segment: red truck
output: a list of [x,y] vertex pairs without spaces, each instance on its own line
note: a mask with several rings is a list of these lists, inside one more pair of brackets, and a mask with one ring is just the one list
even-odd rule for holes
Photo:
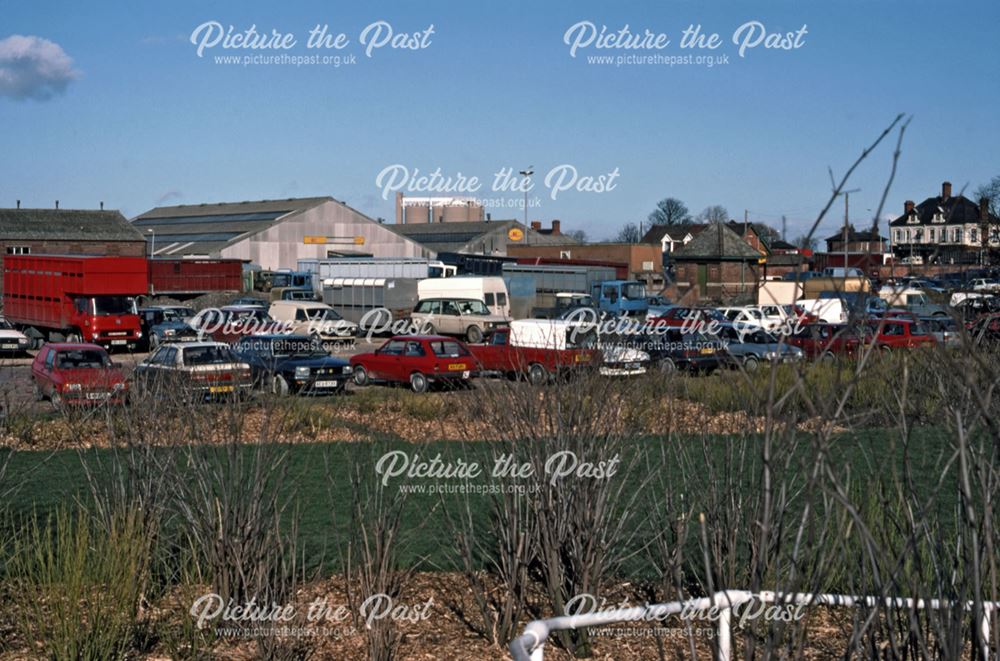
[[545,320],[525,319],[511,322],[509,327],[501,328],[493,332],[486,344],[468,346],[482,372],[497,372],[507,376],[524,377],[534,385],[544,384],[554,375],[585,367],[600,367],[601,355],[597,350],[579,346],[586,343],[586,335],[571,322],[560,320]]
[[149,282],[151,295],[166,295],[180,299],[218,291],[239,291],[243,290],[242,263],[239,259],[189,259],[156,257],[149,259]]
[[148,274],[147,259],[140,257],[73,256],[50,255],[6,255],[3,259],[3,314],[8,321],[21,329],[38,344],[41,339],[74,343],[87,342],[113,348],[134,348],[141,336],[140,323],[136,307],[136,297],[148,292]]

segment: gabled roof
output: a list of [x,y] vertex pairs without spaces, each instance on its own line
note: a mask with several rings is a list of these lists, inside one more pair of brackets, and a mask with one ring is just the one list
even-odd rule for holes
[[154,208],[132,219],[132,226],[156,243],[156,254],[176,256],[187,254],[213,254],[247,236],[259,233],[282,221],[288,216],[314,208],[328,202],[338,202],[331,197],[319,197],[171,206]]
[[756,261],[762,258],[761,253],[745,242],[741,236],[721,222],[716,222],[710,224],[686,245],[674,251],[672,258],[676,261]]
[[[870,230],[865,230],[859,231],[852,227],[848,227],[847,238],[848,243],[857,242],[863,242],[888,241],[883,237],[877,232]],[[844,234],[842,229],[824,240],[828,242],[842,242]]]
[[799,247],[784,240],[779,239],[768,242],[766,240],[765,243],[766,247],[770,250],[799,250]]
[[104,241],[143,241],[142,234],[132,228],[120,212],[111,210],[106,211],[62,209],[0,209],[0,240],[25,240]]
[[577,241],[565,235],[543,234],[524,226],[516,220],[496,220],[490,221],[424,223],[385,225],[385,227],[436,252],[459,252],[468,244],[490,234],[507,232],[514,227],[522,230],[529,239],[525,242],[517,242],[517,245],[578,245]]
[[[944,224],[981,224],[979,205],[962,195],[945,198],[941,196],[930,197],[914,207],[912,215],[916,217],[916,223],[908,223],[910,216],[904,213],[890,222],[890,226],[903,226],[915,224],[924,225],[934,224],[933,219],[936,213],[941,213],[944,218]],[[990,214],[990,223],[1000,222],[996,217]]]
[[669,235],[673,241],[683,240],[684,237],[689,234],[694,237],[708,226],[705,224],[686,223],[673,225],[665,224],[655,224],[645,233],[640,242],[643,243],[662,243],[665,236]]

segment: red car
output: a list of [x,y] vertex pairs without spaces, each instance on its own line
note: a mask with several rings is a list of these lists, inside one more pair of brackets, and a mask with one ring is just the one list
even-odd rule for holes
[[473,377],[476,361],[465,344],[454,338],[435,335],[402,335],[392,337],[374,352],[358,354],[350,359],[355,385],[364,386],[373,381],[403,383],[409,383],[414,392],[421,393],[427,391],[432,383],[465,384]]
[[787,344],[801,348],[807,357],[812,358],[820,357],[825,360],[832,360],[839,356],[854,358],[862,345],[861,338],[854,332],[839,324],[818,323],[805,326],[801,331],[788,337]]
[[936,340],[922,324],[901,317],[899,318],[888,318],[870,321],[868,325],[871,336],[866,339],[868,343],[872,343],[879,349],[886,351],[935,345]]
[[112,362],[106,350],[99,345],[82,343],[50,343],[42,346],[32,364],[31,371],[37,400],[50,399],[56,407],[66,404],[93,405],[103,403],[123,403],[127,393],[127,384],[121,369]]

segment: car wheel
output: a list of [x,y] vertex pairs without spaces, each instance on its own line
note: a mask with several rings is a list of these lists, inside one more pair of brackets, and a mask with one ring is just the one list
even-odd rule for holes
[[428,335],[437,335],[437,329],[433,324],[429,323],[418,328],[414,328],[416,333],[424,333]]
[[369,382],[369,376],[367,370],[362,366],[359,365],[354,367],[353,372],[353,379],[356,386],[367,386]]
[[891,354],[892,352],[892,348],[886,345],[884,345],[880,347],[881,351],[882,354],[887,356]]
[[271,380],[271,393],[278,396],[285,396],[289,394],[290,390],[288,381],[280,374],[274,374]]
[[39,385],[35,383],[34,388],[34,395],[35,401],[39,402],[44,401],[45,395],[43,391]]
[[665,373],[672,373],[677,371],[677,366],[671,359],[667,358],[660,361],[659,368],[660,372]]
[[416,393],[425,393],[428,389],[429,383],[426,377],[422,373],[416,372],[410,375],[410,383],[412,390]]
[[466,339],[469,343],[476,344],[480,343],[483,338],[483,332],[477,325],[472,325],[467,329],[466,334]]
[[836,356],[832,352],[828,351],[821,356],[821,360],[824,364],[831,365],[836,361]]
[[52,405],[57,411],[62,409],[63,400],[61,396],[57,391],[53,391],[49,398]]
[[743,364],[745,371],[752,372],[757,370],[759,366],[760,362],[758,358],[753,355],[748,355],[744,360]]
[[538,386],[545,384],[548,380],[549,374],[543,365],[536,363],[529,365],[528,374],[528,380],[531,385]]

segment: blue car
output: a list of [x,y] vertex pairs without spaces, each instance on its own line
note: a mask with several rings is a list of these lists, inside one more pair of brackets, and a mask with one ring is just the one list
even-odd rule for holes
[[319,342],[308,336],[302,335],[268,334],[243,336],[233,347],[233,351],[239,359],[250,365],[252,378],[256,387],[269,389],[275,395],[299,394],[304,395],[323,395],[343,392],[347,383],[352,377],[352,368],[347,360],[330,356]]

